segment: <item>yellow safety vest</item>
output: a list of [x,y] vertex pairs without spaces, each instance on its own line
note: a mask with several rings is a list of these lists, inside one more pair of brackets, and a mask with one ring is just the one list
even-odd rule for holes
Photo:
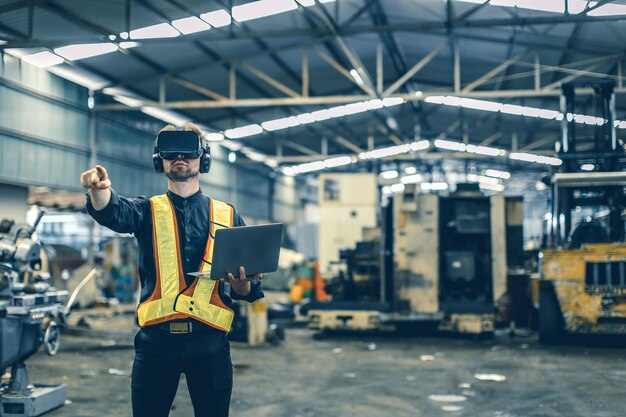
[[[153,244],[156,269],[156,283],[152,295],[145,301],[139,305],[137,310],[139,325],[143,327],[176,319],[193,318],[218,329],[229,332],[234,316],[233,310],[227,307],[221,299],[218,290],[219,282],[206,278],[197,278],[187,287],[183,272],[177,223],[174,209],[167,195],[160,195],[150,198],[153,228]],[[231,205],[210,198],[210,230],[200,271],[205,272],[210,271],[213,254],[213,239],[217,230],[224,227],[233,227],[234,211]]]

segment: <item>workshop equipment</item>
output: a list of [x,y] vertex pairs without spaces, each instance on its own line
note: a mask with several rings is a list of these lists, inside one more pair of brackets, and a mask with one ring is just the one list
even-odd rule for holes
[[43,385],[30,383],[25,361],[39,350],[41,344],[49,355],[57,354],[60,344],[59,328],[65,323],[65,302],[69,293],[50,287],[50,273],[41,272],[41,243],[31,237],[43,215],[41,211],[34,225],[15,225],[8,234],[0,238],[0,371],[11,366],[11,376],[9,381],[0,385],[0,416],[25,417],[37,416],[64,404],[66,397],[66,389],[64,385]]
[[[626,181],[624,144],[617,138],[615,122],[615,98],[613,81],[588,83],[569,83],[562,86],[561,110],[563,115],[561,139],[558,143],[559,155],[563,163],[550,179],[552,190],[551,209],[546,247],[540,254],[539,329],[540,340],[546,344],[562,340],[563,332],[626,334],[626,258],[625,227],[623,212],[626,202],[624,191]],[[595,116],[592,129],[593,134],[590,138],[577,133],[574,119],[576,103],[575,89],[580,87],[593,89],[592,110]]]
[[[362,234],[370,240],[357,242],[356,248],[340,251],[347,268],[327,282],[326,290],[333,295],[333,301],[325,303],[312,303],[309,309],[310,327],[321,330],[356,330],[403,329],[415,324],[429,324],[442,330],[476,334],[493,332],[496,318],[495,302],[506,292],[507,258],[516,259],[522,248],[521,226],[522,222],[521,197],[507,198],[501,195],[484,196],[476,184],[458,184],[456,192],[448,196],[418,193],[414,185],[407,184],[404,191],[390,198],[381,213],[382,225],[378,228],[363,228]],[[520,251],[511,250],[519,245]]]

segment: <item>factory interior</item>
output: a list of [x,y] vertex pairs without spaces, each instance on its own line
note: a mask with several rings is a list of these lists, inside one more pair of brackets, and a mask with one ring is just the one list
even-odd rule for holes
[[[231,347],[228,367],[210,366],[211,375],[232,375],[232,395],[225,403],[233,417],[458,417],[618,417],[626,414],[626,68],[626,0],[0,0],[0,417],[61,417],[138,416],[139,357],[148,346],[142,334],[162,334],[179,344],[205,333]],[[197,161],[204,216],[193,216],[194,224],[205,224],[202,240],[191,244],[175,199],[189,200],[172,186],[191,180],[171,176]],[[176,417],[200,415],[191,372],[181,370],[175,397],[161,414]],[[229,257],[260,262],[253,276],[216,277],[219,263]],[[219,247],[245,223],[239,237],[281,228],[276,241],[241,238],[232,251]],[[140,206],[141,226],[111,227],[103,212],[120,219]],[[196,248],[201,266],[188,273],[188,248]],[[194,152],[164,138],[191,138]],[[94,195],[111,196],[98,208]]]

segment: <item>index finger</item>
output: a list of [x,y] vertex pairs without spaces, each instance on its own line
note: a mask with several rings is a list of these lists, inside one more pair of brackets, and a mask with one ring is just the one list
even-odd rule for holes
[[107,178],[107,173],[105,169],[105,168],[100,165],[96,165],[95,169],[96,169],[99,176],[101,180],[103,180]]
[[240,279],[244,279],[246,278],[245,269],[243,266],[240,266],[239,271]]

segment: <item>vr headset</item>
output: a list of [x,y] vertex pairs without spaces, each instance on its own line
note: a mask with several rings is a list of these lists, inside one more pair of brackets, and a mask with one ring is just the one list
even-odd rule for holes
[[199,173],[206,173],[210,171],[211,160],[210,149],[207,142],[194,131],[161,131],[158,135],[155,141],[153,155],[153,163],[156,172],[164,172],[163,159],[170,160],[174,160],[180,157],[187,159],[193,159],[200,158],[200,164]]

